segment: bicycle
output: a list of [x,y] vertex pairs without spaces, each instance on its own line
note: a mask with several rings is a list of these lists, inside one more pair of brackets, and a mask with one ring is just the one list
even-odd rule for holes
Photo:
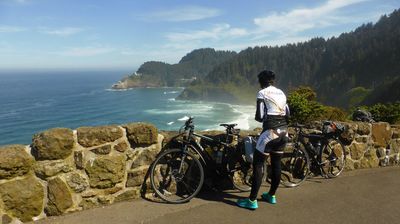
[[[236,124],[219,124],[225,128],[224,141],[214,139],[194,132],[194,128],[193,117],[190,117],[181,128],[178,135],[173,138],[178,147],[167,149],[157,156],[150,169],[150,179],[153,190],[158,197],[170,203],[183,203],[189,201],[199,193],[204,183],[205,174],[213,174],[219,177],[228,177],[235,188],[241,191],[249,191],[251,184],[252,165],[244,160],[244,152],[236,145],[234,140],[239,138],[240,129],[235,129]],[[204,149],[202,145],[195,139],[198,138],[210,142],[215,143],[217,147]]]
[[344,127],[337,123],[329,121],[324,121],[321,133],[312,133],[308,134],[303,131],[304,125],[297,124],[293,126],[295,133],[284,154],[283,159],[286,154],[286,160],[282,159],[282,172],[281,183],[287,187],[294,187],[300,185],[306,178],[312,174],[320,175],[326,178],[333,178],[339,176],[342,172],[345,166],[346,160],[346,152],[343,144],[340,139],[340,135],[344,132]]

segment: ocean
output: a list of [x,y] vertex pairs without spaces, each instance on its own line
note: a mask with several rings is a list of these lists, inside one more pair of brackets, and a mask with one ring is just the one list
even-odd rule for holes
[[178,130],[189,116],[194,116],[195,130],[223,130],[218,124],[223,123],[237,123],[239,128],[246,130],[261,126],[254,121],[255,106],[234,105],[223,103],[187,101],[174,100],[184,88],[138,88],[119,91],[111,89],[111,85],[121,79],[123,75],[121,71],[81,72],[0,72],[0,145],[15,144],[30,144],[34,134],[49,129],[57,127],[65,127],[73,129],[84,126],[97,126],[115,124],[124,124],[132,122],[146,122],[154,124],[160,130]]

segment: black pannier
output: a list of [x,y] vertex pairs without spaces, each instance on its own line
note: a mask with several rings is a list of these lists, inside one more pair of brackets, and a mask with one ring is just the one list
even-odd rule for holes
[[358,109],[355,111],[354,112],[352,116],[353,120],[354,121],[369,122],[371,122],[369,123],[374,122],[372,115],[369,111]]
[[330,121],[324,121],[323,124],[322,129],[322,133],[325,135],[330,137],[334,136],[338,136],[344,132],[345,131],[345,127],[342,124]]

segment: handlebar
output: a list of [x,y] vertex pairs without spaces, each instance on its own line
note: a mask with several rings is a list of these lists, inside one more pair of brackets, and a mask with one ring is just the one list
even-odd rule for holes
[[[186,139],[189,139],[191,135],[194,131],[194,121],[193,123],[194,117],[190,116],[185,122],[183,126],[180,128],[179,133],[183,133],[182,130],[183,128],[184,132],[184,135]],[[226,128],[226,132],[229,134],[239,135],[240,131],[240,129],[235,129],[234,127],[238,125],[236,124],[228,124],[224,123],[219,125]]]
[[[184,139],[189,140],[190,138],[190,136],[193,132],[194,128],[194,122],[193,124],[194,117],[190,116],[188,120],[186,120],[183,126],[179,129],[179,133],[184,135]],[[183,128],[183,132],[182,130]]]

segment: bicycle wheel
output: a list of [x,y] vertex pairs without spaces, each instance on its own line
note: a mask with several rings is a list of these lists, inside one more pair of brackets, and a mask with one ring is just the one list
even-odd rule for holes
[[158,156],[151,167],[150,182],[157,196],[170,203],[183,203],[188,201],[198,194],[204,182],[204,170],[199,160],[190,152],[184,152],[180,149],[169,149]]
[[329,139],[323,146],[319,154],[318,159],[320,164],[320,168],[323,175],[328,178],[333,178],[339,176],[343,170],[345,166],[346,157],[344,145],[338,140],[336,139]]
[[[253,166],[252,164],[245,161],[243,157],[241,157],[241,159],[236,162],[233,167],[230,168],[230,178],[234,187],[239,190],[243,192],[247,192],[251,190],[251,187],[253,179]],[[264,180],[265,172],[267,167],[265,163],[264,164],[264,168],[263,166],[264,174],[261,180]]]
[[296,143],[298,144],[289,143],[286,145],[281,161],[281,184],[287,187],[295,187],[300,185],[307,177],[309,173],[310,169],[310,160],[307,152],[304,146],[301,142]]

